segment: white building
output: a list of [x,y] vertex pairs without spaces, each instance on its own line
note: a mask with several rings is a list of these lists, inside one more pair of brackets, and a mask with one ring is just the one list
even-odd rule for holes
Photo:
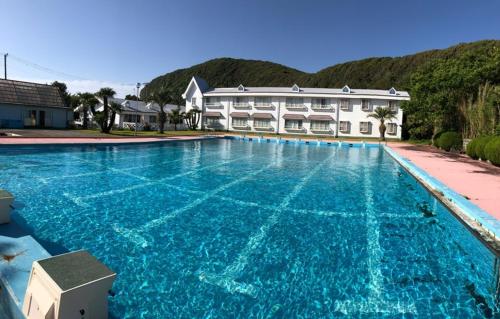
[[289,87],[247,87],[240,85],[235,88],[210,88],[204,80],[198,77],[193,77],[183,95],[186,100],[186,111],[197,109],[202,111],[201,128],[206,129],[224,130],[246,132],[267,132],[291,134],[326,135],[340,137],[379,137],[379,121],[367,116],[377,107],[389,107],[397,112],[396,119],[386,122],[387,130],[385,135],[389,138],[401,138],[401,128],[403,117],[403,113],[400,107],[400,102],[410,100],[409,94],[404,91],[398,91],[393,88],[386,90],[351,89],[347,85],[340,89],[322,88],[303,88],[296,85]]
[[[121,111],[116,114],[115,121],[115,127],[123,129],[135,129],[136,124],[138,130],[143,130],[144,128],[149,126],[150,129],[155,130],[158,128],[159,105],[155,103],[148,103],[141,101],[128,100],[117,98],[108,98],[108,104],[117,103],[121,105]],[[164,110],[167,114],[167,122],[165,124],[165,130],[168,130],[173,127],[173,123],[170,123],[170,119],[168,118],[168,114],[179,107],[179,108],[182,113],[185,109],[183,105],[179,106],[171,104],[164,105]],[[82,108],[78,107],[76,110],[79,114],[79,119],[74,122],[78,125],[83,125],[83,116]],[[97,98],[99,102],[94,109],[97,111],[103,111],[104,106],[102,98]],[[90,111],[88,113],[89,123],[92,123],[93,117]],[[185,124],[178,124],[176,129],[185,129]]]

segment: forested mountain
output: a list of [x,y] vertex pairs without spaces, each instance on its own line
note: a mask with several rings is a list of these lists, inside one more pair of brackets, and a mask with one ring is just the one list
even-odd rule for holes
[[[383,57],[371,58],[334,65],[314,73],[308,73],[275,63],[263,61],[223,58],[215,59],[184,69],[180,69],[153,79],[141,92],[141,98],[146,99],[153,91],[168,90],[174,95],[180,95],[184,91],[192,76],[196,75],[205,79],[211,87],[235,87],[241,84],[248,86],[291,86],[295,83],[304,87],[341,87],[346,84],[353,88],[387,89],[393,87],[399,90],[408,90],[415,98],[407,113],[410,119],[407,128],[414,137],[427,137],[438,129],[451,129],[460,130],[462,124],[459,117],[444,121],[444,127],[438,127],[443,121],[436,124],[436,119],[426,117],[433,117],[433,108],[439,106],[434,104],[444,103],[442,95],[439,101],[424,95],[426,91],[422,89],[423,81],[433,82],[435,88],[428,88],[429,92],[435,89],[447,91],[447,84],[451,90],[458,90],[440,112],[450,112],[466,99],[474,98],[478,91],[478,86],[487,82],[494,85],[500,84],[500,70],[495,70],[499,61],[500,40],[485,40],[469,43],[459,44],[446,49],[425,51],[401,57]],[[418,116],[420,102],[427,104],[425,117]],[[426,128],[419,128],[424,121]],[[412,113],[418,117],[412,120]],[[462,65],[466,72],[461,72]],[[427,125],[430,120],[434,124]],[[416,122],[419,127],[415,130]]]

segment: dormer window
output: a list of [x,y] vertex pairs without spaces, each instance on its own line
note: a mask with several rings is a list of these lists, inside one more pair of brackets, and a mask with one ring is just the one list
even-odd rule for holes
[[292,87],[292,91],[295,92],[300,92],[300,89],[298,85],[296,84],[295,83]]
[[241,83],[238,87],[238,91],[243,92],[245,91],[245,88]]
[[346,93],[349,94],[351,92],[350,88],[346,85],[342,88],[342,93]]
[[396,89],[393,87],[389,90],[389,94],[392,95],[396,95]]

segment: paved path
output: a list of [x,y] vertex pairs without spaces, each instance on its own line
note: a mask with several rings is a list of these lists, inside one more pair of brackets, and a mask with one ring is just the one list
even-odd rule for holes
[[455,154],[442,151],[430,146],[413,145],[401,143],[387,143],[391,148],[402,156],[408,159],[431,175],[447,185],[458,193],[468,198],[478,206],[500,221],[500,167],[496,167],[490,164],[472,159],[464,155]]
[[161,142],[177,140],[191,140],[208,138],[204,136],[173,136],[171,137],[132,137],[128,138],[124,137],[111,137],[107,138],[91,137],[87,137],[43,138],[27,138],[19,137],[13,138],[9,137],[5,138],[0,137],[0,145],[17,145],[21,144],[25,145],[36,144],[38,145],[43,144],[111,144],[132,143]]

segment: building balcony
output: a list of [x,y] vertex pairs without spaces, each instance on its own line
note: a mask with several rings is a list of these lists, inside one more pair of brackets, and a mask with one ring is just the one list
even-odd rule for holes
[[205,103],[205,107],[208,108],[223,108],[223,104],[219,102],[211,102],[209,103]]
[[334,109],[335,108],[331,105],[314,104],[311,107],[312,110],[329,110],[333,111]]
[[251,105],[247,102],[242,102],[238,103],[233,103],[233,108],[240,109],[246,109],[251,108]]
[[254,130],[261,131],[274,131],[274,128],[271,126],[254,126]]
[[332,129],[328,128],[329,129],[316,128],[312,128],[309,130],[313,133],[320,134],[331,134],[333,132]]
[[255,103],[254,106],[255,108],[260,109],[273,109],[274,107],[272,103]]
[[305,110],[303,111],[307,110],[307,107],[303,104],[286,104],[285,107],[290,110]]
[[251,129],[249,125],[232,125],[232,128],[238,130],[249,130]]
[[305,133],[306,131],[307,130],[303,127],[285,127],[285,130],[289,132],[296,133]]

